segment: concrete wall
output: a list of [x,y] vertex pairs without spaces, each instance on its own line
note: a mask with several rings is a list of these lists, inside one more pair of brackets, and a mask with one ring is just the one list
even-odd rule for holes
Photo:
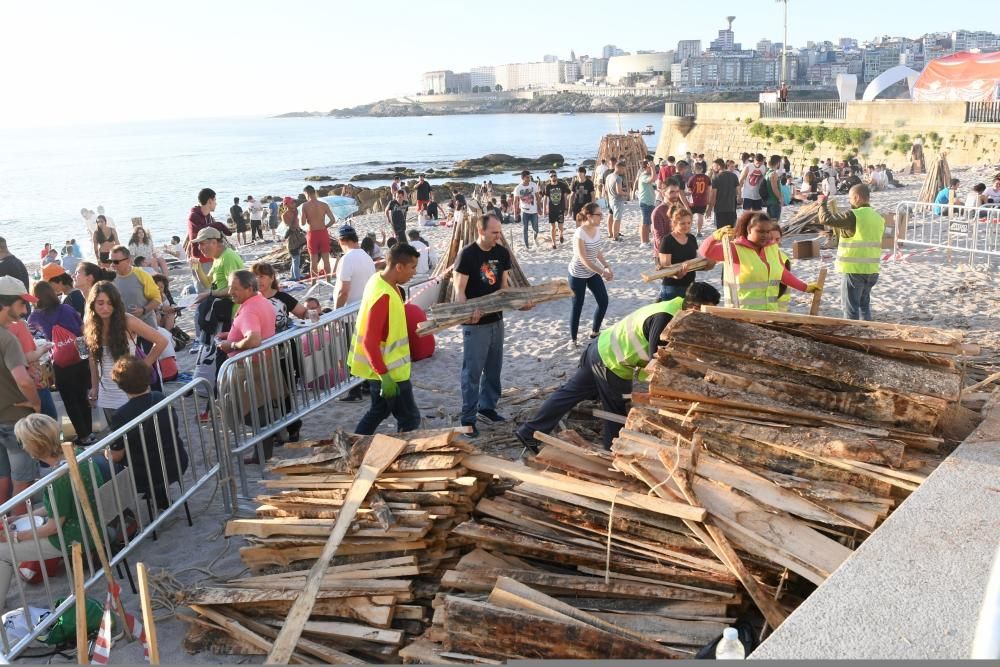
[[[755,103],[699,103],[694,123],[668,115],[664,116],[656,153],[657,157],[682,155],[687,151],[705,154],[710,161],[716,157],[733,158],[746,151],[788,155],[797,173],[814,158],[838,160],[855,153],[863,163],[884,163],[897,170],[910,165],[910,146],[919,136],[922,140],[925,156],[929,162],[940,152],[946,152],[950,163],[956,165],[996,164],[1000,159],[1000,124],[965,124],[965,103],[917,103],[901,100],[849,103],[845,120],[760,119],[759,105]],[[808,142],[798,143],[782,134],[782,126],[799,125],[821,125],[829,127],[856,128],[870,132],[872,136],[860,146],[838,146],[829,142],[820,143],[810,150],[805,147]],[[776,128],[773,134],[785,136],[783,141],[750,136],[750,126],[758,121]]]

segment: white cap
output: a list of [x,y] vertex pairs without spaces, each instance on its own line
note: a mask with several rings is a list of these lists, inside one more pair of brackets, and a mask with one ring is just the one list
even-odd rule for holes
[[738,633],[738,629],[731,627],[726,627],[723,632],[723,639],[728,640],[739,640]]

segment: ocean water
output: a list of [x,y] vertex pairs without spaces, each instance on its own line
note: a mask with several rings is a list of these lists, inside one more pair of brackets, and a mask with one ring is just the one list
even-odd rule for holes
[[[130,218],[141,215],[157,246],[167,242],[172,234],[184,236],[186,216],[202,187],[211,187],[218,193],[218,217],[223,219],[234,196],[295,195],[303,189],[307,175],[326,175],[345,183],[353,174],[386,170],[389,166],[445,167],[457,160],[498,152],[533,158],[546,153],[562,153],[570,164],[594,158],[602,135],[651,124],[659,132],[660,114],[582,114],[570,116],[545,114],[512,114],[385,118],[210,119],[0,131],[0,235],[7,239],[10,250],[25,260],[35,260],[44,242],[59,244],[73,237],[87,250],[87,234],[78,211],[84,207],[95,210],[101,204],[120,229],[130,229]],[[509,174],[498,174],[491,178],[496,184],[516,180]],[[655,148],[656,135],[645,138]],[[385,183],[374,181],[357,184],[371,186]]]

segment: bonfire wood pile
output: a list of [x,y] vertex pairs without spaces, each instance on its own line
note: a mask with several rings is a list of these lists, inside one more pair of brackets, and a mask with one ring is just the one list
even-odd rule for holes
[[461,302],[447,302],[433,305],[427,313],[428,319],[417,325],[417,333],[424,335],[432,334],[469,321],[478,310],[482,315],[509,310],[514,310],[550,301],[572,297],[572,292],[566,280],[555,280],[528,287],[507,287],[491,294]]
[[[297,655],[333,662],[391,662],[407,636],[420,634],[429,618],[428,605],[443,572],[457,563],[464,541],[452,533],[452,528],[466,520],[486,486],[486,478],[468,472],[461,464],[472,447],[453,431],[402,433],[407,444],[401,455],[377,480],[325,573],[318,597],[297,646]],[[217,587],[188,589],[178,599],[196,611],[187,643],[189,650],[209,649],[224,653],[266,654],[305,583],[311,562],[319,557],[371,438],[338,434],[330,440],[299,443],[311,450],[309,456],[275,462],[271,471],[276,474],[262,482],[271,492],[256,498],[261,503],[253,519],[234,519],[227,524],[226,535],[243,537],[248,541],[239,554],[252,573]]]
[[917,201],[924,203],[933,203],[937,195],[941,190],[950,186],[951,176],[950,167],[945,155],[941,155],[932,163],[931,167],[928,171],[921,188]]
[[647,158],[651,152],[644,139],[641,135],[633,135],[629,134],[619,135],[608,134],[601,139],[598,150],[597,161],[598,166],[602,160],[606,160],[609,168],[611,159],[624,157],[625,173],[623,177],[624,187],[627,191],[635,183],[640,167],[641,161]]

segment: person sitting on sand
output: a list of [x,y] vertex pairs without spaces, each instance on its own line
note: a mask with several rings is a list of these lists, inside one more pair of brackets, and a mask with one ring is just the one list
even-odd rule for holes
[[[721,296],[715,288],[705,282],[696,282],[689,286],[684,296],[641,307],[625,317],[590,343],[581,355],[575,375],[549,397],[533,417],[516,429],[515,436],[527,447],[537,452],[534,432],[550,433],[564,416],[582,401],[599,399],[605,411],[623,416],[627,413],[625,395],[632,393],[632,380],[637,369],[641,380],[645,379],[644,368],[655,355],[661,343],[660,337],[669,322],[683,309],[697,309],[704,305],[718,305]],[[604,421],[603,444],[608,449],[623,426],[619,422]]]

